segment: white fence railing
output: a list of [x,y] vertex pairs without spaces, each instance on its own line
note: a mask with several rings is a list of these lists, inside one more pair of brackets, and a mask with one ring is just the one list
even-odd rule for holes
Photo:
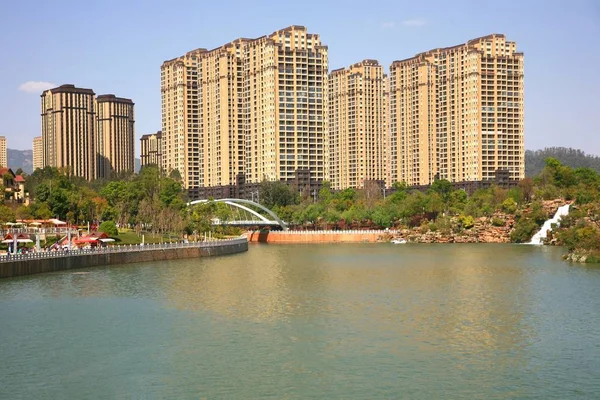
[[0,235],[4,236],[7,234],[20,234],[22,233],[32,235],[67,235],[70,228],[72,234],[77,234],[78,230],[74,228],[50,227],[41,228],[29,227],[22,228],[18,228],[0,229]]
[[242,244],[248,241],[246,237],[229,239],[214,239],[198,242],[179,242],[135,245],[118,245],[103,247],[65,250],[47,251],[18,254],[10,254],[0,255],[0,263],[41,259],[67,257],[72,257],[95,254],[104,254],[130,252],[137,252],[153,250],[184,248],[208,248],[219,247],[234,244]]
[[273,233],[280,234],[395,234],[399,232],[396,230],[288,230],[286,231],[273,231]]

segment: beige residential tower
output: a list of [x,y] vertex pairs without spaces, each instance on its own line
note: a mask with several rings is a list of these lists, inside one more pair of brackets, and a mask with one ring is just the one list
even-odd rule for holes
[[140,139],[140,163],[142,167],[153,164],[162,169],[162,131],[155,132],[157,133],[143,135]]
[[96,137],[96,178],[108,179],[115,174],[134,171],[134,103],[129,99],[117,97],[111,94],[96,96],[96,118],[97,122]]
[[498,170],[508,170],[510,179],[522,179],[524,175],[523,54],[516,51],[516,44],[506,40],[505,35],[493,34],[457,46],[431,50],[406,60],[394,62],[390,69],[390,122],[391,182],[403,181],[410,185],[427,185],[440,178],[455,182],[489,180],[494,179]]
[[41,116],[42,120],[41,155],[37,153],[37,159],[43,164],[39,167],[49,166],[58,168],[69,174],[87,179],[109,178],[111,174],[126,171],[134,172],[134,125],[133,102],[129,99],[119,98],[113,95],[101,95],[96,98],[93,90],[80,88],[67,84],[43,92],[41,96]]
[[232,186],[241,181],[255,183],[265,180],[293,180],[299,173],[309,171],[310,179],[321,180],[325,179],[325,129],[326,105],[324,99],[328,67],[327,48],[322,46],[318,35],[308,33],[305,27],[291,26],[269,35],[254,39],[238,39],[213,50],[197,49],[173,60],[164,62],[161,69],[162,127],[163,142],[162,153],[165,172],[175,169],[180,171],[186,188],[191,189],[203,187]]
[[4,136],[0,136],[0,167],[8,167],[7,162],[7,144],[6,137]]
[[44,168],[43,153],[43,145],[42,138],[43,137],[39,136],[38,137],[34,137],[33,142],[33,170],[40,169]]
[[59,168],[69,174],[86,178],[90,180],[96,177],[95,161],[95,147],[94,138],[95,130],[94,93],[92,89],[77,88],[73,85],[62,85],[62,86],[44,91],[41,96],[42,140],[43,161],[46,165]]
[[382,66],[375,60],[366,60],[346,68],[335,70],[329,75],[328,92],[328,133],[329,177],[333,189],[338,190],[348,188],[363,188],[365,181],[386,181],[386,162],[385,151],[386,137],[385,118],[384,75]]

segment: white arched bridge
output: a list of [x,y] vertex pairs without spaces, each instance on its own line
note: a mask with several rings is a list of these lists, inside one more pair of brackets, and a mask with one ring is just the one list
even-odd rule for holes
[[208,200],[195,200],[186,204],[189,206],[212,202],[225,204],[231,208],[233,218],[226,221],[221,221],[217,219],[212,220],[214,225],[252,226],[279,226],[284,230],[288,230],[287,224],[283,221],[272,211],[260,204],[249,200],[241,199],[220,199]]

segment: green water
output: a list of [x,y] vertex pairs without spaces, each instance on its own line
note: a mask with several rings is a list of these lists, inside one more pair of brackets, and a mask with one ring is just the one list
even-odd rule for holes
[[600,268],[568,264],[560,260],[563,249],[522,245],[416,245],[362,244],[358,245],[252,245],[247,253],[232,256],[98,268],[0,280],[0,399],[307,399],[600,399]]

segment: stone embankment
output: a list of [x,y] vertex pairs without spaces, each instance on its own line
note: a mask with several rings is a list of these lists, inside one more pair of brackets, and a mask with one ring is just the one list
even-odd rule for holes
[[[409,242],[420,243],[511,243],[510,235],[515,225],[515,215],[496,211],[492,216],[476,218],[473,221],[473,226],[468,228],[461,228],[457,218],[453,218],[448,227],[443,227],[432,230],[426,225],[410,229],[403,229],[398,231],[397,237],[404,238]],[[549,218],[555,213],[560,206],[564,205],[564,200],[552,200],[543,202],[543,209],[547,213]]]
[[347,230],[343,231],[326,230],[322,231],[255,231],[246,233],[249,242],[271,243],[284,244],[321,243],[372,243],[384,241],[389,241],[389,236],[396,233],[396,231],[374,230]]
[[144,246],[116,246],[91,250],[82,250],[34,253],[20,255],[4,256],[0,258],[0,278],[5,278],[33,274],[111,265],[142,262],[161,261],[233,254],[248,251],[248,240],[243,237],[232,239],[191,243],[178,243],[148,244]]
[[[515,225],[515,215],[502,212],[496,212],[489,217],[474,218],[472,227],[461,227],[459,218],[452,218],[446,226],[442,226],[426,224],[416,228],[393,230],[373,230],[325,231],[255,231],[246,233],[249,242],[276,243],[364,243],[387,242],[396,238],[401,238],[413,243],[510,243],[510,234]],[[543,201],[543,208],[550,218],[560,206],[564,205],[564,200]]]

